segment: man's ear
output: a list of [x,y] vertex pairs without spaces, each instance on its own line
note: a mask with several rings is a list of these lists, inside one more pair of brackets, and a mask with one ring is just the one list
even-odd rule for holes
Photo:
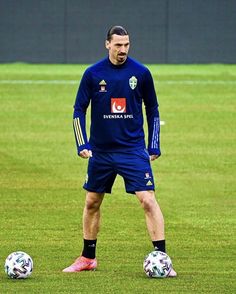
[[105,46],[107,50],[108,49],[109,51],[110,47],[110,43],[107,39],[105,42]]

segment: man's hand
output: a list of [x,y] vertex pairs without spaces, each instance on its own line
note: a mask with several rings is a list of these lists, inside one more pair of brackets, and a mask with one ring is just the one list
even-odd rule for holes
[[150,156],[150,161],[152,161],[156,160],[159,156],[160,155],[150,155],[149,158]]
[[92,157],[92,151],[87,149],[82,149],[84,150],[80,151],[79,156],[82,158],[88,158]]

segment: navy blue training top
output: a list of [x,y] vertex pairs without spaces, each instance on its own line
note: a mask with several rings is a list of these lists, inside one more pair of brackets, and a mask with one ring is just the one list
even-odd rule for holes
[[[145,143],[143,125],[143,119],[142,102],[144,102],[146,112],[148,128],[148,151],[151,156],[153,154],[160,155],[160,142],[159,138],[160,128],[160,124],[158,106],[153,80],[149,70],[143,65],[132,58],[128,57],[124,64],[120,65],[113,65],[108,57],[91,66],[85,71],[81,80],[74,107],[73,124],[78,153],[84,149],[101,152],[125,152],[145,148]],[[90,137],[88,141],[86,132],[86,120],[84,116],[91,100],[91,116]]]

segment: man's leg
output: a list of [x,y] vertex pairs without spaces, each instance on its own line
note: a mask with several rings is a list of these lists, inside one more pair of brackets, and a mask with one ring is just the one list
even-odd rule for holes
[[96,254],[96,248],[97,236],[99,231],[100,225],[100,206],[102,202],[104,197],[104,193],[87,192],[83,214],[83,228],[84,246],[82,254],[82,256],[90,259],[94,259]]
[[99,231],[100,225],[100,206],[102,202],[104,197],[104,193],[87,192],[83,214],[83,235],[84,239],[93,240],[97,239],[97,235]]
[[155,196],[154,191],[139,191],[141,192],[136,192],[136,195],[140,202],[144,210],[145,214],[146,223],[149,234],[152,241],[157,240],[163,240],[165,239],[164,230],[164,219],[159,205],[156,200]]
[[[148,231],[154,247],[155,249],[160,251],[165,252],[165,244],[164,223],[164,218],[162,212],[158,203],[156,200],[154,191],[138,191],[140,192],[135,192],[137,197],[139,200],[144,210],[146,222],[147,229]],[[174,277],[178,274],[172,269],[169,275],[169,277]]]
[[99,231],[100,223],[100,206],[102,202],[104,197],[104,193],[87,192],[83,214],[83,225],[84,247],[81,256],[76,259],[74,263],[70,266],[64,269],[63,272],[79,272],[85,270],[95,270],[97,266],[97,261],[95,257],[96,247],[97,235]]

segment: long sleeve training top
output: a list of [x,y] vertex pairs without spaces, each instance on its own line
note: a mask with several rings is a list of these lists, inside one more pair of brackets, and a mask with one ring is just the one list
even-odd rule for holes
[[[157,98],[152,77],[149,70],[143,65],[132,58],[128,57],[124,64],[118,66],[111,63],[108,57],[87,68],[84,73],[78,90],[74,107],[73,124],[78,154],[83,149],[101,152],[125,152],[145,148],[145,141],[143,125],[143,116],[142,105],[144,102],[148,128],[148,144],[147,148],[150,155],[160,155],[160,123]],[[86,111],[91,102],[91,117],[90,134],[89,141],[86,131]]]

